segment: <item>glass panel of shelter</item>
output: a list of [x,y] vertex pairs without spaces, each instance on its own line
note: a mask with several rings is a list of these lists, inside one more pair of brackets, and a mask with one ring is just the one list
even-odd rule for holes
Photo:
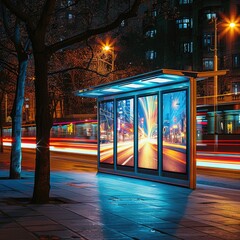
[[99,140],[100,156],[100,160],[99,158],[100,163],[109,164],[113,165],[114,163],[114,140],[113,142],[114,134],[114,102],[112,101],[104,101],[99,104],[99,122],[100,120],[99,129]]
[[[187,174],[187,90],[177,90],[165,92],[159,91],[161,98],[156,94],[152,93],[151,95],[147,94],[137,95],[130,97],[121,98],[114,100],[101,101],[99,104],[99,146],[100,150],[99,161],[101,167],[116,166],[113,168],[122,170],[129,168],[136,173],[141,172],[159,174],[166,173]],[[133,166],[135,157],[137,166]],[[137,117],[136,122],[134,116],[137,112]],[[160,107],[160,100],[163,104]],[[116,116],[114,118],[114,112],[116,112]],[[114,138],[116,142],[114,145]]]

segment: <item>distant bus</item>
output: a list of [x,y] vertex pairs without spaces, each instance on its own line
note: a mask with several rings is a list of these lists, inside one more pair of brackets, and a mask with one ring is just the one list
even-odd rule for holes
[[[88,140],[89,143],[90,139],[93,142],[97,142],[97,120],[80,120],[78,121],[72,121],[60,122],[54,123],[51,129],[50,136],[52,138],[73,138],[80,141]],[[34,124],[23,124],[21,129],[22,131],[22,137],[35,137],[36,135],[36,125]],[[3,128],[3,137],[6,138],[11,138],[12,134],[12,128],[11,126],[7,126]]]

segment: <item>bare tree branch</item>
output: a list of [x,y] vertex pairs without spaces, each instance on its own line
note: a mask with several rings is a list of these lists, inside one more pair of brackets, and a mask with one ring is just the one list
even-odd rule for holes
[[[40,18],[40,19],[37,26],[37,31],[41,32],[44,34],[40,34],[44,39],[45,37],[45,33],[49,24],[51,18],[54,11],[54,9],[56,5],[56,0],[47,0],[44,5]],[[38,36],[39,38],[39,35]]]
[[29,28],[33,30],[33,21],[32,23],[31,18],[19,9],[16,4],[12,3],[14,2],[10,0],[0,0],[13,14],[28,25]]
[[74,36],[56,43],[48,46],[47,48],[50,55],[57,51],[66,47],[74,44],[78,42],[84,41],[84,40],[96,35],[104,33],[114,29],[121,24],[122,21],[124,20],[135,16],[137,12],[139,4],[141,3],[141,0],[135,0],[132,6],[129,10],[118,15],[118,16],[115,20],[110,23],[105,25],[105,26],[93,29],[86,30],[86,31]]
[[17,73],[15,65],[12,64],[7,62],[0,59],[0,66],[3,65],[3,68],[7,70],[17,76]]
[[48,73],[49,76],[61,73],[64,73],[75,70],[81,71],[85,71],[95,73],[99,75],[99,76],[106,77],[113,73],[114,72],[109,72],[105,74],[100,73],[95,70],[91,69],[87,68],[89,67],[83,67],[78,66],[74,67],[71,67],[60,70],[55,71],[51,72]]

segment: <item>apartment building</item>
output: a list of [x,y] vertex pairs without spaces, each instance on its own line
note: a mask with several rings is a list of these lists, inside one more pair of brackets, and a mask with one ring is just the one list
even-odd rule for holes
[[[213,78],[197,82],[198,126],[198,136],[200,140],[208,135],[216,133],[224,135],[229,134],[240,134],[240,16],[240,2],[236,0],[227,0],[223,1],[215,0],[177,0],[173,1],[159,0],[148,3],[149,7],[145,14],[143,22],[143,32],[145,39],[145,58],[156,68],[170,68],[197,71],[205,71],[227,69],[229,70],[228,75],[218,78],[215,82]],[[217,91],[218,98],[214,102]],[[213,59],[216,53],[217,61]],[[218,62],[214,67],[214,61]],[[230,23],[233,23],[230,27]]]

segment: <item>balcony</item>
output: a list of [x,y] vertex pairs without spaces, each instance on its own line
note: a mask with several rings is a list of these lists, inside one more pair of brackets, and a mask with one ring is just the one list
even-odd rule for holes
[[[220,95],[218,95],[217,100],[218,104],[224,104],[228,103],[229,104],[240,103],[240,92],[236,93],[238,94],[233,93],[229,93]],[[197,97],[197,106],[204,105],[213,105],[214,103],[214,96],[212,95],[213,96],[209,96]]]

